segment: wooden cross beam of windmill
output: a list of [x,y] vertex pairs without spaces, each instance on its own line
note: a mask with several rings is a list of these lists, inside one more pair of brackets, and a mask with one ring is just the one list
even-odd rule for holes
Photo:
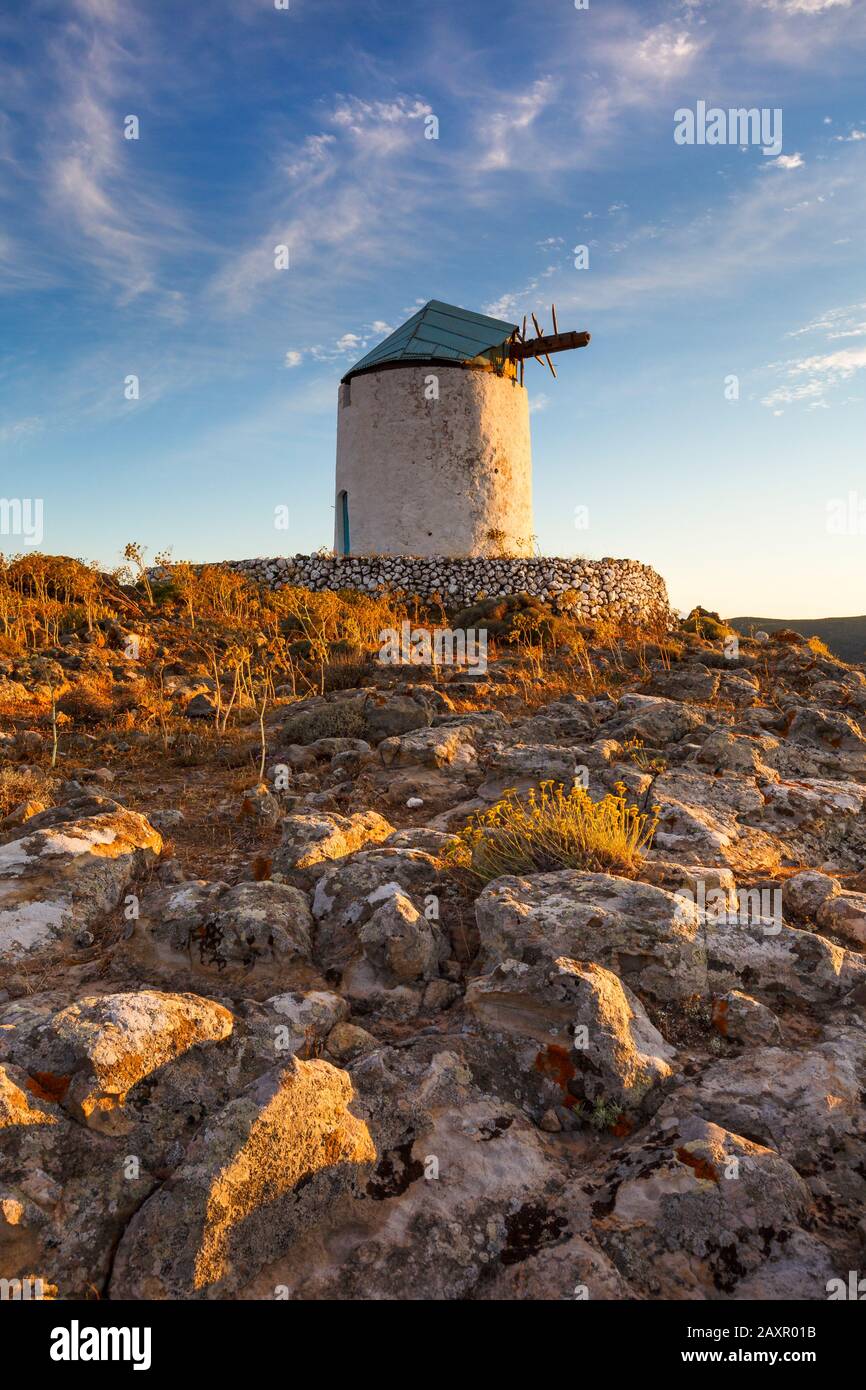
[[545,361],[555,379],[557,375],[551,359],[552,353],[581,348],[587,346],[591,340],[591,334],[585,331],[559,333],[555,305],[551,305],[553,334],[545,334],[533,312],[531,316],[536,336],[530,339],[526,338],[527,319],[524,315],[522,330],[516,330],[509,343],[508,354],[510,360],[520,363],[520,381],[523,385],[524,364],[527,359],[534,359],[540,362]]

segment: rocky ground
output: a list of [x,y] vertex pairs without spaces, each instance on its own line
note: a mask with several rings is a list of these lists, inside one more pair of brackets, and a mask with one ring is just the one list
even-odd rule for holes
[[[14,705],[47,679],[37,660],[6,666],[5,764],[34,786],[0,823],[0,1278],[41,1277],[60,1299],[826,1299],[828,1282],[864,1267],[866,1174],[866,676],[791,634],[731,645],[679,632],[663,647],[587,643],[587,681],[518,681],[507,653],[474,683],[451,671],[423,682],[383,668],[366,685],[274,704],[265,712],[266,770],[259,783],[254,723],[197,760],[151,756],[154,741],[104,725],[65,739],[52,772],[47,727]],[[659,829],[635,878],[563,868],[476,885],[447,862],[454,832],[508,790],[579,777],[597,800],[622,781],[639,807],[659,806]],[[213,683],[191,664],[172,671],[168,694],[195,741],[212,713]],[[94,641],[82,635],[51,656],[72,686]],[[115,680],[135,680],[116,638]]]

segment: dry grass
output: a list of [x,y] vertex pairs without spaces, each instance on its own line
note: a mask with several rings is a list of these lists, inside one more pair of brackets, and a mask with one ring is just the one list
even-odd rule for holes
[[657,816],[642,812],[634,805],[628,805],[624,786],[594,803],[585,789],[577,786],[567,791],[563,785],[548,780],[522,798],[512,791],[488,811],[477,814],[456,837],[448,862],[486,883],[504,874],[522,875],[569,868],[590,872],[611,872],[630,877],[636,873],[657,826]]
[[53,803],[54,795],[54,780],[38,768],[7,765],[0,768],[0,816],[6,816],[17,806],[23,802],[37,801],[47,806]]
[[812,636],[808,640],[806,645],[812,653],[823,658],[834,659],[833,655],[826,643],[820,638],[816,636]]

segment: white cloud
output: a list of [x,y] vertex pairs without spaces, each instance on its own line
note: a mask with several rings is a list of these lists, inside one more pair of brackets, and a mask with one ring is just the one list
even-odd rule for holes
[[298,350],[290,350],[285,353],[284,364],[287,368],[293,368],[301,365],[303,358],[303,353]]
[[857,371],[866,367],[866,348],[856,349],[840,349],[833,354],[819,355],[804,359],[794,364],[791,368],[793,374],[817,374],[832,380],[846,379]]
[[553,102],[558,90],[557,85],[549,75],[538,79],[525,92],[508,94],[506,109],[495,112],[489,118],[484,146],[477,162],[477,168],[481,171],[504,170],[514,166],[519,160],[520,138],[525,135],[546,109]]
[[349,331],[344,333],[332,344],[317,344],[309,349],[310,355],[315,361],[323,363],[332,363],[342,359],[356,359],[367,351],[370,346],[369,340],[365,335]]
[[433,114],[432,106],[419,99],[400,96],[390,101],[370,101],[355,97],[341,97],[327,119],[345,136],[349,138],[358,146],[363,146],[367,153],[381,156],[394,155],[409,148],[416,142],[425,138],[423,132],[411,124]]
[[398,96],[389,101],[374,101],[343,95],[323,118],[334,129],[309,136],[298,146],[276,152],[271,177],[263,182],[257,208],[251,210],[248,221],[265,229],[245,245],[227,253],[209,288],[217,304],[229,315],[248,310],[274,278],[274,246],[287,245],[291,264],[312,293],[316,284],[333,281],[334,257],[350,254],[352,262],[371,270],[379,264],[393,267],[394,259],[411,251],[413,221],[420,205],[436,196],[433,185],[411,179],[417,162],[431,146],[417,122],[432,109],[421,98]]
[[836,386],[848,380],[856,373],[866,368],[866,347],[842,349],[832,353],[791,360],[774,368],[785,378],[783,382],[762,399],[762,404],[775,409],[783,405],[809,402],[811,408],[829,408],[828,396]]
[[636,52],[637,63],[646,65],[654,76],[665,80],[687,68],[700,50],[700,44],[686,31],[674,31],[669,25],[661,25],[638,44]]
[[788,14],[816,14],[835,9],[849,9],[853,0],[758,0],[765,8],[783,11]]
[[286,176],[291,179],[326,177],[333,169],[332,158],[336,137],[328,133],[320,133],[306,137],[297,153],[291,153],[286,157],[283,167]]
[[388,102],[378,101],[373,102],[351,96],[338,98],[338,104],[331,113],[330,119],[334,124],[345,128],[356,135],[363,135],[377,125],[396,125],[408,120],[417,120],[433,113],[432,108],[427,102],[402,96]]
[[861,322],[861,316],[866,307],[866,300],[830,310],[800,328],[790,331],[786,336],[792,338],[822,332],[829,341],[851,337],[861,336],[866,330],[866,324]]
[[782,154],[777,157],[765,161],[760,167],[763,169],[779,169],[788,171],[804,167],[804,161],[802,156],[799,152],[791,155],[786,155]]
[[20,419],[9,424],[0,426],[0,443],[14,445],[40,432],[43,427],[43,423],[40,417],[33,416]]

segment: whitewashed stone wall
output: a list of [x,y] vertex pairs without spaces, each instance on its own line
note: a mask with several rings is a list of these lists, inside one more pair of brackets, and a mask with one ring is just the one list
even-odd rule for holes
[[598,561],[550,558],[502,559],[392,556],[342,557],[315,554],[225,562],[228,567],[275,589],[289,583],[316,590],[352,588],[373,593],[381,588],[429,599],[438,595],[447,606],[472,604],[479,596],[500,597],[524,592],[550,602],[553,606],[591,619],[608,614],[641,622],[670,611],[665,581],[652,568],[634,561],[605,558]]
[[351,554],[361,557],[377,553],[410,557],[531,556],[533,547],[532,473],[528,394],[516,381],[493,371],[438,363],[434,365],[404,365],[359,374],[342,387],[338,412],[334,550],[344,554],[341,495],[346,492]]

